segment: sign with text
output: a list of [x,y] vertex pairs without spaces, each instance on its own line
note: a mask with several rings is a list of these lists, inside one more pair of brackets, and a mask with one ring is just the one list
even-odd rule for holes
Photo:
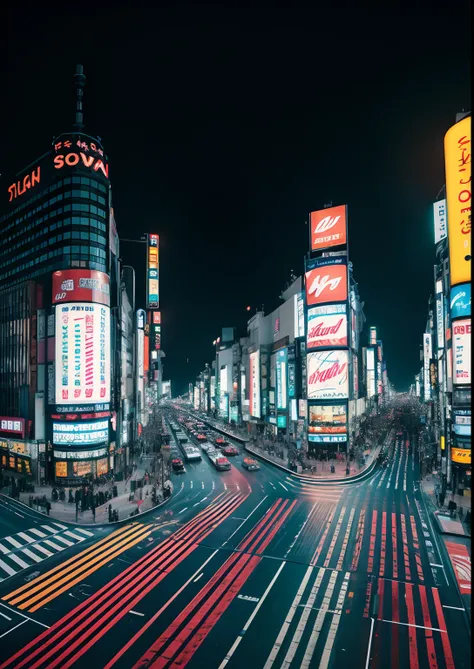
[[311,241],[311,251],[317,251],[336,246],[345,245],[347,242],[347,205],[342,205],[312,212],[310,213]]
[[307,306],[309,306],[331,302],[341,302],[346,301],[348,296],[347,287],[347,263],[346,258],[337,257],[317,259],[311,262],[312,268],[305,273],[306,297]]
[[325,347],[330,347],[347,346],[347,325],[346,304],[338,304],[309,308],[307,318],[307,348],[311,349]]
[[102,272],[94,270],[78,269],[72,269],[54,272],[52,275],[52,300],[53,304],[77,301],[98,303],[110,306],[110,280],[108,275]]
[[348,351],[340,350],[332,350],[334,351],[314,352],[307,353],[307,396],[308,400],[315,399],[348,399],[349,388],[348,369]]
[[456,385],[471,385],[471,319],[463,319],[465,320],[454,321],[452,325],[453,333],[453,351],[454,373],[453,383]]

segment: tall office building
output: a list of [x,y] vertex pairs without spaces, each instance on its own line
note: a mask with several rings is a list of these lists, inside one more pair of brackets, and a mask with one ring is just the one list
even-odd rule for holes
[[0,463],[3,469],[27,472],[34,469],[38,478],[73,484],[108,472],[113,463],[110,450],[115,442],[115,407],[121,392],[112,382],[120,357],[115,340],[119,301],[118,260],[118,238],[114,220],[107,157],[100,139],[84,132],[82,101],[85,77],[79,65],[75,76],[76,96],[76,115],[72,131],[56,137],[47,151],[3,184],[5,198],[0,225]]

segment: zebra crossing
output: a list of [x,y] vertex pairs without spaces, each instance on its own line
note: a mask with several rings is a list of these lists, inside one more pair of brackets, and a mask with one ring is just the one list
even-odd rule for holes
[[0,539],[0,582],[17,574],[21,571],[36,565],[55,554],[84,541],[89,538],[94,536],[93,532],[82,528],[76,528],[71,529],[66,526],[56,522],[51,523],[19,532],[11,536],[7,536]]

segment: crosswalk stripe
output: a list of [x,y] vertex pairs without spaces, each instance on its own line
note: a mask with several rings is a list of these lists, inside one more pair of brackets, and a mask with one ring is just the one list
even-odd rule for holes
[[42,538],[49,536],[47,534],[41,531],[34,528],[33,528],[29,530],[29,531],[37,535]]
[[[47,530],[54,534],[55,534],[59,531],[57,529],[50,527],[52,526],[46,525],[41,525],[42,528]],[[45,536],[47,536],[46,534]]]
[[17,540],[12,537],[5,537],[4,539],[5,541],[9,541],[11,544],[17,548],[22,548],[23,546],[23,544],[19,543]]
[[[74,544],[74,543],[63,537],[59,535],[57,535],[54,537],[55,541],[59,541],[66,544],[68,546],[73,546]],[[82,537],[81,540],[83,540]]]
[[68,536],[77,540],[82,540],[84,539],[80,536],[79,536],[68,530],[69,531],[64,532],[64,534]]
[[25,540],[29,543],[32,543],[37,540],[35,539],[30,537],[24,532],[21,532],[17,533],[17,537],[18,536]]
[[36,562],[40,562],[45,558],[35,555],[30,549],[26,548],[21,551]]
[[5,572],[11,576],[16,574],[17,572],[4,562],[0,558],[0,568],[4,570]]
[[61,551],[65,549],[65,546],[60,545],[56,544],[50,540],[46,539],[43,542],[58,551]]
[[52,523],[54,525],[57,527],[58,527],[63,530],[67,530],[68,528],[69,527],[60,524],[56,522]]
[[15,553],[11,553],[8,557],[9,560],[12,560],[18,564],[24,569],[29,567],[30,565],[23,560],[17,555]]
[[0,549],[2,552],[6,554],[7,553],[11,552],[11,549],[8,549],[5,547],[0,543]]
[[51,557],[53,554],[42,546],[43,545],[37,544],[35,546],[35,550],[39,551],[44,554],[48,557]]
[[92,532],[85,530],[81,528],[75,528],[75,529],[76,532],[80,532],[84,534],[89,537],[90,537],[94,536]]

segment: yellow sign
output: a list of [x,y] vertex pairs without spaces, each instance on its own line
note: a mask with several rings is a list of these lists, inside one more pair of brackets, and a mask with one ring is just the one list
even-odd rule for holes
[[67,477],[67,462],[56,462],[55,465],[55,474],[56,478],[65,477]]
[[471,205],[472,194],[471,181],[471,117],[467,117],[450,128],[444,138],[447,207],[451,285],[455,285],[471,281]]
[[445,438],[446,437],[442,436],[440,438],[440,446],[442,451],[446,450],[445,449]]
[[471,449],[467,449],[451,448],[451,458],[453,462],[458,463],[469,465],[471,464]]

